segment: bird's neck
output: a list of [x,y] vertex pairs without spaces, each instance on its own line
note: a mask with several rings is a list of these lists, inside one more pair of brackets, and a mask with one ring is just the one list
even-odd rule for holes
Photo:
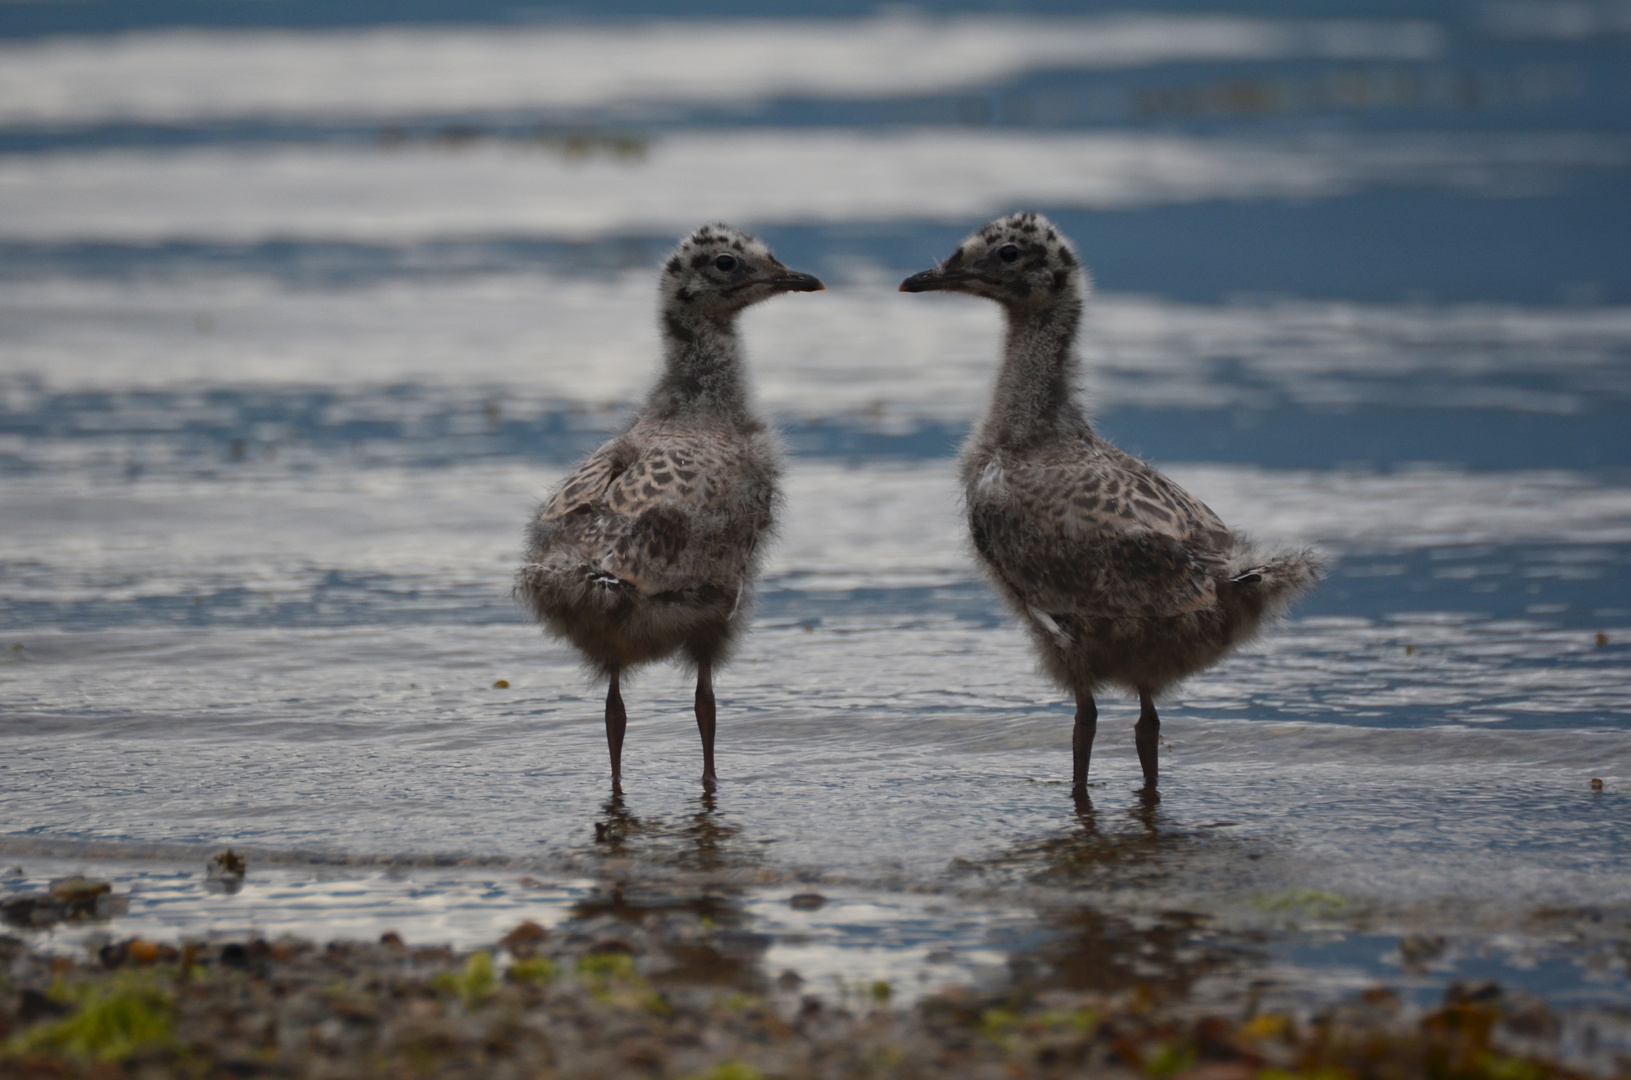
[[678,312],[665,312],[660,325],[665,351],[665,367],[648,403],[648,411],[662,415],[703,412],[731,417],[746,416],[749,408],[738,336],[734,320],[720,321],[690,311]]
[[1038,439],[1086,432],[1088,428],[1074,386],[1079,365],[1074,348],[1082,311],[1081,301],[1068,300],[1039,309],[1007,310],[1007,332],[1004,352],[989,410],[981,426],[981,441],[1017,446]]

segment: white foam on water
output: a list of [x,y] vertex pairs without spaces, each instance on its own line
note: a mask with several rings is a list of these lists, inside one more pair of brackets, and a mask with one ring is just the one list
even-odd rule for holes
[[[639,270],[605,281],[563,273],[517,273],[320,288],[249,275],[120,281],[67,278],[0,282],[0,390],[12,412],[35,408],[39,393],[322,387],[348,392],[330,407],[330,420],[408,415],[415,409],[468,406],[478,427],[484,402],[496,399],[509,419],[576,405],[587,423],[607,424],[606,406],[638,400],[654,377],[659,355],[654,274]],[[1091,301],[1082,339],[1086,386],[1091,407],[1250,408],[1284,404],[1340,409],[1373,403],[1491,408],[1566,415],[1588,412],[1605,398],[1631,396],[1625,359],[1631,352],[1631,308],[1384,305],[1326,302],[1209,305],[1180,303],[1109,292]],[[788,418],[860,417],[884,430],[926,419],[966,422],[979,415],[988,392],[1003,332],[996,306],[967,299],[899,295],[891,278],[869,271],[818,295],[781,298],[749,311],[742,325],[752,380],[764,407]],[[148,431],[208,418],[213,407],[201,396],[171,402],[136,425]],[[378,387],[425,386],[423,399],[379,398]]]
[[152,243],[179,240],[239,243],[296,239],[396,244],[443,238],[506,236],[584,239],[630,231],[680,232],[712,219],[748,224],[976,220],[1023,205],[1111,209],[1220,200],[1328,198],[1378,185],[1433,186],[1500,195],[1549,190],[1571,168],[1623,168],[1631,159],[1631,144],[1616,136],[1561,133],[1389,135],[1331,135],[1303,138],[1231,138],[1142,133],[1048,133],[917,130],[774,130],[676,133],[656,141],[642,158],[576,158],[549,149],[478,142],[457,150],[429,147],[292,146],[148,150],[62,151],[0,157],[0,237],[11,241]]
[[938,93],[1005,80],[1036,70],[1128,68],[1162,63],[1295,58],[1426,60],[1441,53],[1443,37],[1436,25],[1419,21],[1270,20],[1223,16],[1123,15],[1093,18],[898,17],[854,20],[682,21],[628,24],[315,31],[156,31],[107,36],[71,36],[0,46],[0,124],[195,123],[247,117],[263,119],[371,118],[535,109],[582,109],[632,103],[724,104],[788,97],[862,99]]
[[[212,478],[27,475],[0,475],[10,522],[0,537],[0,561],[8,566],[7,599],[43,603],[151,601],[245,591],[245,619],[278,603],[316,603],[338,575],[384,615],[394,602],[466,613],[504,603],[527,518],[562,473],[560,469],[503,463],[416,470],[385,466],[288,470],[252,465]],[[1631,544],[1631,487],[1571,471],[1470,472],[1425,469],[1399,473],[1276,470],[1216,465],[1179,465],[1168,473],[1225,517],[1268,540],[1322,544],[1334,552],[1379,548],[1394,551],[1474,544]],[[945,586],[979,580],[964,542],[953,464],[949,460],[857,466],[818,460],[795,460],[788,465],[786,518],[767,567],[770,587],[819,592]]]

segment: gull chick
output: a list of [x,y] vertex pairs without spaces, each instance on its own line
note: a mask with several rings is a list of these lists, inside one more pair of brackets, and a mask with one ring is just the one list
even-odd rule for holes
[[1309,551],[1266,552],[1225,526],[1210,509],[1145,462],[1124,453],[1093,431],[1077,398],[1075,341],[1091,281],[1072,244],[1042,216],[1023,212],[993,221],[970,236],[939,266],[907,278],[900,287],[903,292],[954,291],[985,297],[1001,303],[1008,322],[1005,347],[989,407],[961,453],[960,474],[974,547],[995,588],[1028,627],[1046,673],[1075,695],[1073,792],[1084,795],[1098,712],[1093,692],[1105,684],[1138,693],[1141,709],[1134,736],[1147,791],[1158,782],[1159,719],[1153,699],[1169,686],[1215,663],[1323,577],[1323,563]]
[[519,571],[515,593],[550,633],[569,641],[608,682],[605,722],[614,788],[619,787],[626,714],[620,692],[620,676],[631,668],[678,654],[697,671],[695,713],[703,748],[704,784],[715,782],[713,668],[727,658],[748,616],[764,542],[772,531],[779,502],[780,442],[749,402],[736,323],[741,310],[782,293],[823,290],[817,277],[787,269],[761,241],[726,224],[699,227],[668,257],[661,272],[659,323],[665,359],[656,387],[626,430],[592,454],[539,509],[529,528],[526,563]]

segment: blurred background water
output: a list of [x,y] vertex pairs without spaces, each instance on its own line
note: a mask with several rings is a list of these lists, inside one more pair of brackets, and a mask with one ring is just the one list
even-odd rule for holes
[[[928,985],[1025,963],[1098,986],[1161,978],[1187,993],[1239,965],[1296,989],[1498,976],[1580,1007],[1624,1008],[1631,927],[1631,661],[1631,7],[1620,0],[1115,5],[831,3],[795,16],[755,2],[516,5],[512,3],[85,2],[0,4],[0,845],[25,890],[68,868],[94,869],[131,893],[130,932],[184,934],[251,926],[326,936],[402,932],[474,944],[518,918],[602,918],[601,891],[646,876],[703,874],[781,963],[837,980],[883,974]],[[1140,802],[1126,707],[1107,707],[1090,812],[1065,797],[1069,706],[1034,674],[1023,640],[978,579],[961,539],[951,461],[986,392],[1001,330],[995,309],[893,292],[984,219],[1019,207],[1045,211],[1077,241],[1099,282],[1082,346],[1097,425],[1256,535],[1324,547],[1334,575],[1279,631],[1180,690],[1166,710],[1163,802]],[[653,669],[631,689],[626,803],[608,803],[598,690],[509,601],[523,523],[538,498],[639,399],[656,363],[653,268],[680,231],[719,217],[753,229],[830,291],[768,304],[745,319],[757,393],[790,444],[787,517],[747,648],[721,679],[721,789],[704,801],[685,680]],[[251,846],[265,869],[234,897],[202,891],[199,852]],[[831,894],[822,916],[785,906],[801,881]]]

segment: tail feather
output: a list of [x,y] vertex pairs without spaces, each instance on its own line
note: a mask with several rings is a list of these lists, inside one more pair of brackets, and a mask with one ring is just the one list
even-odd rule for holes
[[1239,557],[1230,574],[1231,583],[1256,591],[1259,600],[1267,611],[1280,611],[1319,584],[1326,574],[1325,560],[1312,549],[1287,550],[1264,555],[1249,547],[1238,553]]

